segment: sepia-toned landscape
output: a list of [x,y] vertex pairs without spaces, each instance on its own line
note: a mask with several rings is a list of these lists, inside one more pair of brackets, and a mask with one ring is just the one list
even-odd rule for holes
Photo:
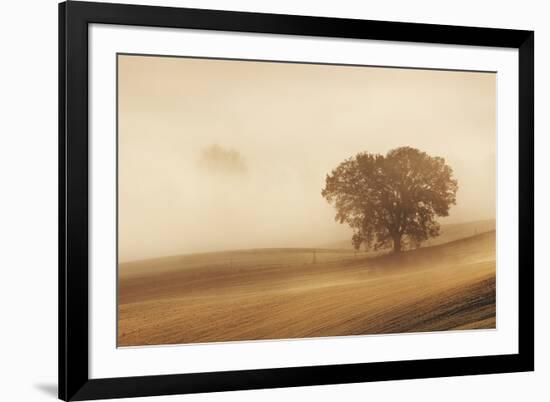
[[482,329],[496,328],[495,115],[495,76],[491,73],[417,70],[118,55],[119,130],[118,149],[118,347],[131,346]]

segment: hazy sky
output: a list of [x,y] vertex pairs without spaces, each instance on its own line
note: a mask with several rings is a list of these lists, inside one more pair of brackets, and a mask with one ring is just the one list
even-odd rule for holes
[[453,169],[459,184],[457,203],[442,223],[461,222],[495,217],[496,171],[496,74],[402,69],[133,56],[119,56],[119,145],[119,261],[125,261],[196,252],[244,248],[316,246],[349,238],[351,229],[334,221],[334,209],[320,195],[326,175],[342,161],[362,151],[385,154],[390,149],[406,145],[416,147],[431,155],[444,157]]

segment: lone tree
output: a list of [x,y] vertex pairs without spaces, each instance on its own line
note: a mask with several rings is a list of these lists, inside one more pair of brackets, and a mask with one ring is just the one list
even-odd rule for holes
[[410,147],[401,147],[389,151],[386,155],[361,153],[343,162],[327,176],[322,196],[336,208],[336,221],[349,224],[354,231],[352,239],[353,246],[358,250],[363,244],[366,249],[372,248],[377,249],[392,245],[394,253],[398,253],[406,246],[419,246],[421,242],[439,235],[440,226],[434,219],[438,216],[448,216],[450,206],[456,203],[457,182],[453,177],[453,172],[442,157],[433,157],[417,149]]

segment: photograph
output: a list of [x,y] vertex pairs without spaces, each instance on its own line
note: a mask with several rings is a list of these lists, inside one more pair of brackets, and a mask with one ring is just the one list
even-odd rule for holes
[[117,95],[117,272],[117,347],[314,338],[496,329],[497,76],[495,72],[313,63],[278,60],[250,60],[119,53],[116,57]]

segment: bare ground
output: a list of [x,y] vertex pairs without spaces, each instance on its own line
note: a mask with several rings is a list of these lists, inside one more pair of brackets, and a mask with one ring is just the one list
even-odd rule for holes
[[317,249],[267,249],[198,254],[121,264],[119,268],[118,309],[118,346],[291,338],[469,329],[495,328],[495,231],[444,244],[406,252],[398,256],[365,257],[347,250]]

